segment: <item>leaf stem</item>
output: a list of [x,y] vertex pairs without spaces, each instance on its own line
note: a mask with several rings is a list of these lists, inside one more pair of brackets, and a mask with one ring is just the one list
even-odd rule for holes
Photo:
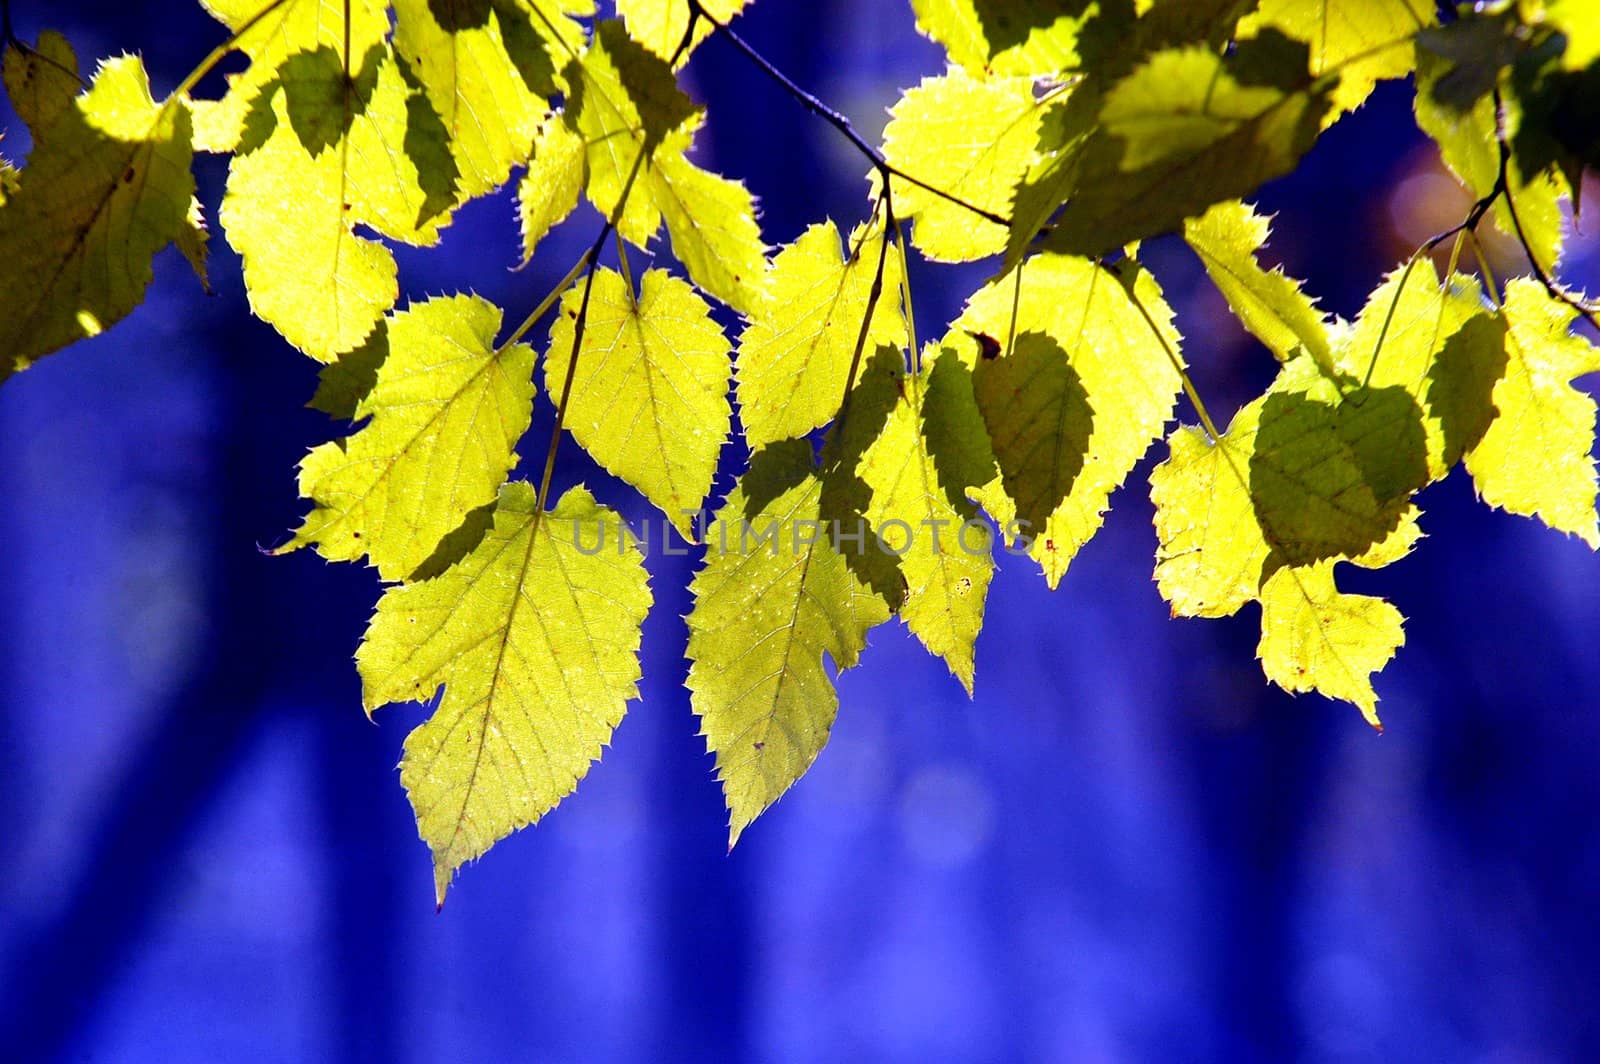
[[[165,105],[170,105],[173,100],[187,96],[218,63],[233,51],[238,42],[261,22],[285,4],[288,0],[272,0],[243,24],[228,38],[212,50],[183,80],[168,98]],[[346,75],[348,79],[349,27],[348,2],[346,6],[345,31]]]
[[869,292],[864,314],[855,344],[849,369],[845,389],[834,424],[832,432],[841,438],[874,314],[882,294],[889,239],[889,232],[894,223],[894,216],[889,186],[886,182],[883,189],[883,204],[885,212],[885,221],[873,280]]
[[562,294],[593,261],[594,251],[590,248],[582,255],[568,272],[498,348],[495,353],[497,357],[524,338],[537,322],[552,307]]
[[[1214,443],[1221,439],[1221,435],[1209,413],[1184,365],[1172,347],[1168,339],[1137,295],[1134,284],[1122,285],[1130,302],[1139,312],[1162,348],[1169,361],[1179,376],[1182,389],[1197,413],[1203,427]],[[1137,267],[1142,270],[1143,266],[1134,260]]]
[[1527,259],[1534,277],[1552,297],[1574,309],[1596,330],[1600,330],[1600,307],[1568,292],[1556,281],[1539,261],[1524,230],[1509,184],[1505,178],[1511,155],[1511,148],[1500,116],[1503,106],[1500,90],[1496,88],[1494,94],[1497,118],[1496,135],[1500,159],[1500,182],[1506,205],[1517,239]]
[[914,376],[920,377],[922,372],[922,360],[916,329],[910,280],[909,259],[903,227],[899,219],[891,216],[901,270],[900,296],[907,325],[911,369]]
[[626,207],[627,201],[647,154],[642,149],[637,155],[617,202],[586,255],[588,267],[578,313],[574,325],[572,350],[557,406],[555,421],[537,494],[530,533],[530,548],[538,532],[547,502],[574,382],[576,378],[599,255],[618,223]]
[[787,93],[815,115],[834,127],[869,161],[887,186],[891,177],[897,177],[995,224],[1010,228],[1010,219],[975,205],[955,195],[928,183],[890,164],[883,153],[859,134],[849,119],[801,87],[776,67],[727,24],[719,21],[706,10],[701,0],[688,0],[691,14],[703,18]]

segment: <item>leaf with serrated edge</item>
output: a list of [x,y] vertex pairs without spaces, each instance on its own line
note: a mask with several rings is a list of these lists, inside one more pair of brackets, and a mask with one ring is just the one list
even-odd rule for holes
[[515,481],[502,488],[491,527],[472,553],[434,579],[389,589],[381,599],[357,656],[368,713],[388,703],[425,701],[444,688],[434,713],[406,739],[400,775],[416,813],[420,835],[434,852],[436,894],[441,905],[456,869],[486,852],[499,839],[538,820],[571,793],[598,757],[637,691],[641,626],[651,604],[647,575],[637,545],[622,546],[622,520],[580,487],[570,491],[540,521],[534,511],[535,493],[529,484]]
[[[662,59],[671,60],[676,57],[679,65],[685,62],[696,47],[716,29],[703,18],[697,24],[692,39],[684,46],[684,36],[689,27],[690,5],[687,0],[616,0],[615,6],[618,16],[624,19],[629,36]],[[745,8],[750,0],[705,0],[704,9],[718,23],[727,24]]]
[[[727,393],[731,372],[730,343],[710,315],[710,306],[685,282],[660,269],[645,272],[637,299],[617,272],[603,268],[595,277],[565,424],[584,448],[610,472],[638,488],[687,539],[694,540],[694,518],[710,490],[719,454],[730,428],[731,414]],[[582,281],[563,298],[562,310],[551,331],[545,367],[547,393],[562,396],[572,357],[576,315],[582,298]]]
[[1185,239],[1200,258],[1207,272],[1242,323],[1282,361],[1288,361],[1297,346],[1303,346],[1320,366],[1332,368],[1332,355],[1325,318],[1298,283],[1278,269],[1266,270],[1255,256],[1268,240],[1270,220],[1239,201],[1219,203],[1199,218],[1185,222]]
[[240,144],[248,114],[258,94],[277,79],[284,64],[291,56],[327,48],[342,52],[347,42],[351,56],[357,58],[382,45],[389,32],[388,3],[377,0],[286,0],[258,20],[266,0],[201,0],[202,6],[234,32],[242,30],[231,47],[251,60],[245,71],[228,76],[228,90],[221,101],[194,101],[196,148],[219,154],[232,151]]
[[[798,437],[834,419],[843,397],[848,371],[866,312],[883,232],[879,230],[867,237],[859,226],[843,249],[832,220],[811,226],[774,258],[770,279],[770,297],[759,314],[752,316],[740,337],[737,364],[737,396],[747,441],[753,449],[778,440]],[[898,257],[891,254],[886,261],[882,293],[874,308],[866,344],[866,354],[885,344],[902,348],[907,343],[905,324],[893,295],[899,284]]]
[[1371,675],[1384,667],[1404,642],[1403,617],[1393,605],[1381,598],[1340,592],[1335,586],[1332,561],[1308,567],[1279,569],[1261,586],[1262,632],[1257,653],[1267,678],[1294,694],[1314,689],[1322,695],[1356,704],[1371,725],[1380,727]]
[[[884,133],[884,154],[893,166],[971,205],[1005,217],[1015,188],[1035,158],[1042,105],[1036,98],[1031,77],[977,79],[956,68],[942,76],[926,79],[905,93],[893,109]],[[948,262],[971,261],[1004,251],[1008,230],[918,185],[894,179],[894,204],[900,217],[913,219],[912,242],[931,259]]]
[[1577,536],[1592,548],[1600,549],[1600,530],[1596,519],[1595,400],[1570,385],[1574,377],[1600,371],[1600,349],[1570,330],[1576,310],[1554,299],[1534,280],[1518,277],[1508,283],[1503,315],[1508,327],[1505,348],[1508,360],[1505,373],[1494,387],[1493,400],[1498,412],[1481,441],[1467,453],[1465,461],[1479,495],[1489,504],[1517,514],[1537,517],[1550,527]]
[[[1141,269],[1132,287],[1161,334],[1154,331],[1117,275],[1085,258],[1048,254],[1027,260],[1022,266],[1020,298],[1016,298],[1015,275],[996,280],[974,295],[954,327],[955,343],[974,366],[979,357],[963,332],[986,336],[1003,350],[1009,339],[1031,333],[1049,340],[1065,363],[1054,368],[1040,356],[1029,355],[1056,382],[1052,400],[1042,411],[1024,379],[997,389],[981,404],[993,438],[997,425],[1006,424],[1005,450],[1019,458],[1015,467],[1022,479],[1012,486],[999,477],[973,495],[1004,529],[1015,519],[1033,521],[1031,555],[1040,563],[1050,587],[1058,585],[1075,554],[1100,528],[1109,498],[1171,419],[1182,383],[1167,348],[1177,357],[1179,339],[1171,324],[1172,315],[1154,279]],[[1051,507],[1043,524],[1018,509],[1018,493]],[[1085,417],[1077,395],[1091,410],[1088,440],[1078,443]],[[1041,464],[1028,454],[1036,446],[1057,457]],[[995,453],[1003,471],[1008,465],[998,438]],[[1065,475],[1069,460],[1082,467],[1070,478]]]
[[388,324],[388,355],[378,370],[374,388],[360,402],[354,414],[372,419],[350,438],[315,447],[300,464],[300,491],[317,505],[284,552],[313,544],[326,559],[350,561],[367,555],[385,580],[409,579],[445,537],[474,509],[492,502],[517,458],[513,449],[529,425],[534,392],[532,348],[519,344],[497,349],[494,341],[501,324],[501,311],[480,298],[460,295],[433,299],[393,315]]
[[730,816],[730,845],[811,766],[827,739],[838,708],[837,694],[822,661],[825,653],[839,671],[856,665],[868,630],[889,617],[889,607],[855,573],[821,524],[821,481],[815,471],[808,441],[780,442],[757,453],[707,532],[707,561],[692,583],[695,605],[689,617],[689,690],[709,749],[714,753]]
[[663,215],[671,238],[673,252],[699,287],[745,315],[757,314],[765,303],[768,285],[766,250],[757,221],[755,197],[740,183],[695,166],[680,152],[658,152],[651,165],[645,191]]
[[[499,15],[488,2],[480,2],[481,25],[441,25],[437,0],[393,0],[396,23],[394,47],[416,74],[445,127],[467,198],[493,191],[507,180],[512,167],[527,160],[538,125],[549,109],[546,100],[526,85],[504,43]],[[467,5],[456,5],[464,13]]]
[[898,565],[908,585],[906,597],[898,612],[908,627],[932,653],[942,657],[970,695],[973,689],[975,641],[982,626],[985,600],[993,569],[991,532],[965,494],[994,475],[988,439],[973,396],[970,370],[954,349],[928,349],[924,374],[906,377],[895,352],[887,359],[899,387],[899,397],[879,435],[866,449],[856,468],[872,492],[864,517],[891,550],[899,550]]
[[[397,267],[392,253],[380,243],[356,234],[355,226],[365,226],[383,236],[421,246],[437,243],[440,218],[418,225],[429,196],[422,183],[422,172],[435,162],[450,166],[448,155],[415,159],[408,150],[409,90],[387,48],[379,46],[365,56],[361,83],[371,83],[370,95],[358,102],[345,87],[337,55],[327,49],[296,57],[298,84],[325,89],[324,105],[291,104],[284,84],[269,85],[255,103],[257,121],[271,130],[259,147],[248,141],[234,157],[220,216],[230,241],[243,258],[246,286],[252,309],[306,355],[325,363],[361,344],[398,297]],[[305,144],[296,128],[314,121],[326,126],[328,143]]]
[[585,169],[585,145],[583,139],[569,128],[559,113],[544,122],[535,138],[533,154],[526,173],[519,183],[518,204],[524,263],[531,259],[539,243],[550,230],[567,218],[576,207],[583,189]]
[[1257,9],[1239,22],[1239,37],[1253,37],[1269,26],[1310,45],[1310,71],[1317,76],[1336,72],[1340,81],[1333,95],[1333,106],[1326,119],[1329,124],[1342,114],[1363,104],[1379,80],[1404,77],[1412,73],[1412,36],[1435,22],[1434,0],[1262,0]]
[[[189,112],[182,102],[155,103],[140,59],[124,56],[104,62],[86,93],[74,100],[65,81],[54,81],[12,47],[6,57],[7,84],[14,90],[25,82],[35,90],[18,104],[38,121],[27,167],[13,174],[15,185],[0,210],[0,380],[80,338],[95,336],[127,315],[140,303],[153,276],[152,259],[164,246],[175,242],[193,258],[203,246],[204,234],[190,208],[195,201]],[[59,62],[70,58],[71,51],[59,37],[42,44]]]

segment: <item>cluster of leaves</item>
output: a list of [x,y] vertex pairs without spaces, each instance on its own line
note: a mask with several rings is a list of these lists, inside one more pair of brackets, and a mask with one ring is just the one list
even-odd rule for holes
[[[610,19],[581,0],[203,0],[232,34],[165,102],[155,102],[137,57],[108,59],[83,88],[72,51],[58,35],[7,48],[5,86],[33,137],[26,169],[0,169],[0,376],[113,324],[141,302],[156,251],[175,243],[203,274],[206,235],[190,169],[194,151],[232,154],[219,221],[242,260],[251,309],[326,370],[313,405],[357,426],[304,458],[299,484],[312,509],[288,546],[373,565],[387,585],[357,657],[366,707],[438,699],[406,743],[401,772],[444,894],[458,867],[553,808],[586,774],[637,692],[641,625],[653,601],[642,556],[617,515],[580,487],[549,500],[556,445],[566,433],[707,549],[689,621],[689,690],[726,795],[734,839],[818,757],[839,707],[829,669],[856,665],[870,629],[897,615],[969,691],[998,530],[1056,586],[1102,522],[1111,494],[1163,436],[1168,454],[1153,473],[1158,587],[1176,615],[1217,617],[1260,603],[1262,668],[1280,686],[1353,702],[1377,725],[1373,676],[1403,643],[1402,618],[1390,603],[1337,588],[1339,562],[1377,569],[1405,556],[1420,539],[1417,492],[1463,463],[1483,500],[1597,545],[1594,403],[1571,384],[1600,361],[1573,321],[1596,311],[1557,283],[1563,205],[1600,156],[1600,2],[1524,0],[1450,12],[1441,24],[1430,0],[911,0],[918,27],[948,50],[948,70],[903,92],[878,147],[772,67],[729,26],[745,0],[617,0]],[[1383,279],[1354,323],[1329,317],[1294,280],[1260,262],[1269,223],[1240,198],[1293,169],[1321,132],[1364,101],[1378,81],[1415,75],[1417,121],[1478,200],[1469,216]],[[847,228],[822,218],[786,248],[767,248],[747,189],[690,161],[703,115],[675,73],[715,34],[853,142],[869,167],[863,217]],[[525,257],[586,198],[605,219],[591,248],[528,319],[504,336],[501,311],[477,296],[447,295],[400,308],[392,242],[432,245],[458,206],[515,180]],[[1275,382],[1220,430],[1192,387],[1171,312],[1137,244],[1181,233],[1240,320],[1282,363]],[[935,262],[992,261],[995,272],[938,340],[917,342],[906,265],[913,252]],[[1505,282],[1458,268],[1481,223],[1502,227],[1526,249],[1532,274]],[[533,413],[540,369],[558,418],[539,485],[508,479]],[[709,525],[700,514],[733,423],[732,391],[750,461]],[[194,86],[229,52],[249,60],[218,101],[193,98]],[[677,265],[631,276],[625,246],[649,249],[663,231]],[[1168,429],[1184,395],[1202,424]],[[1443,277],[1426,253],[1454,240]],[[553,316],[542,355],[524,338]],[[598,261],[615,235],[618,269]]]

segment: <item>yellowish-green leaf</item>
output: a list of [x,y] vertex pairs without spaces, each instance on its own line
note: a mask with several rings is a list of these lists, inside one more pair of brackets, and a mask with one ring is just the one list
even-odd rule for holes
[[826,742],[838,708],[837,694],[822,661],[825,653],[839,671],[856,665],[869,629],[889,618],[889,605],[857,573],[831,537],[821,509],[823,483],[814,470],[810,443],[794,439],[760,450],[719,512],[709,533],[707,561],[692,583],[696,603],[689,617],[689,690],[709,749],[713,752],[730,815],[730,844],[809,768]]
[[[1369,678],[1391,658],[1401,641],[1399,614],[1381,600],[1341,594],[1333,584],[1334,557],[1301,567],[1284,564],[1290,549],[1264,519],[1260,469],[1271,457],[1257,454],[1264,408],[1275,398],[1306,395],[1327,382],[1309,357],[1290,360],[1269,392],[1242,409],[1220,439],[1212,442],[1199,428],[1181,426],[1169,437],[1169,458],[1153,471],[1150,484],[1159,544],[1154,578],[1175,616],[1229,616],[1251,600],[1263,602],[1260,656],[1266,676],[1290,691],[1312,690],[1356,704],[1376,727],[1376,694]],[[1393,529],[1346,559],[1371,569],[1392,563],[1407,554],[1420,537],[1415,506],[1402,505]],[[1319,469],[1316,477],[1283,482],[1278,503],[1289,508],[1295,492],[1302,507],[1325,512],[1334,502],[1318,486],[1329,474]],[[1325,461],[1349,470],[1356,465],[1349,453],[1328,449]]]
[[1100,6],[1089,2],[1064,4],[1057,0],[911,0],[919,31],[944,46],[952,62],[977,75],[989,70],[1002,74],[1027,76],[1048,75],[1078,66],[1078,36],[1081,28]]
[[696,167],[682,152],[659,151],[651,164],[645,191],[663,215],[671,238],[673,251],[698,286],[745,315],[756,315],[766,300],[768,284],[766,250],[757,221],[755,199],[741,183]]
[[[1493,95],[1483,95],[1465,112],[1435,98],[1435,87],[1451,67],[1447,61],[1420,47],[1416,50],[1417,84],[1415,111],[1418,126],[1437,143],[1443,161],[1475,197],[1486,197],[1496,190],[1499,174],[1498,122]],[[1489,214],[1496,228],[1511,238],[1518,238],[1518,222],[1533,255],[1548,273],[1553,273],[1562,251],[1564,230],[1560,180],[1549,169],[1526,180],[1514,155],[1508,160],[1507,181],[1517,214],[1514,221],[1502,195],[1497,198]],[[1504,112],[1508,125],[1505,136],[1513,138],[1520,123],[1520,110],[1515,95],[1504,96]]]
[[[368,713],[388,703],[426,701],[444,687],[434,713],[406,739],[401,772],[422,836],[434,853],[436,892],[441,906],[456,869],[486,852],[497,840],[539,819],[572,792],[610,738],[638,687],[641,626],[651,604],[647,573],[636,545],[620,548],[621,520],[577,487],[540,519],[531,485],[514,481],[501,490],[490,530],[465,558],[433,579],[390,589],[382,596],[357,658]],[[595,536],[604,536],[606,549],[588,551]]]
[[1566,45],[1561,58],[1564,69],[1576,71],[1585,69],[1600,59],[1600,12],[1593,0],[1544,0],[1544,19],[1558,27],[1566,38]]
[[[595,276],[565,424],[601,466],[634,486],[662,510],[686,539],[695,539],[694,518],[710,490],[720,450],[729,432],[731,416],[727,395],[731,372],[730,343],[709,313],[710,308],[687,283],[659,269],[646,272],[637,298],[619,273],[604,268]],[[552,396],[562,396],[572,361],[575,325],[584,286],[580,281],[563,299],[561,313],[551,331],[549,352],[545,362],[547,392]]]
[[[681,66],[695,48],[714,31],[714,26],[701,19],[695,29],[692,39],[685,45],[684,37],[689,28],[690,6],[687,0],[617,0],[615,5],[618,16],[625,20],[628,33],[633,39],[664,60],[676,59]],[[750,0],[706,0],[703,7],[717,23],[726,24],[738,15],[747,5]]]
[[1261,587],[1262,631],[1257,653],[1267,678],[1293,693],[1315,690],[1326,696],[1357,704],[1370,724],[1381,729],[1371,675],[1384,667],[1404,642],[1403,617],[1393,605],[1380,598],[1340,592],[1335,585],[1332,561],[1309,567],[1279,569]]
[[285,551],[311,545],[332,561],[370,558],[384,580],[409,579],[471,511],[492,502],[516,460],[513,449],[530,424],[534,351],[523,345],[495,348],[502,317],[498,309],[476,296],[453,296],[434,299],[393,315],[387,326],[388,355],[377,369],[375,385],[355,408],[355,417],[372,419],[350,438],[317,446],[300,464],[300,491],[317,504]]
[[1076,553],[1099,530],[1109,499],[1172,416],[1181,385],[1177,368],[1179,339],[1158,285],[1149,274],[1128,264],[1115,271],[1078,257],[1046,254],[1025,261],[1021,275],[1004,277],[976,293],[953,328],[987,338],[979,355],[970,341],[961,346],[974,370],[978,404],[991,437],[1001,475],[974,495],[1004,529],[1015,519],[1033,539],[1030,553],[1041,565],[1051,588],[1058,584]]
[[[203,245],[204,235],[192,210],[194,199],[190,115],[182,102],[155,103],[141,61],[128,55],[104,62],[84,96],[63,101],[66,83],[43,72],[41,60],[28,61],[13,47],[6,57],[7,84],[32,86],[18,105],[38,119],[27,167],[13,175],[14,184],[0,211],[0,380],[80,338],[96,336],[138,306],[153,276],[152,257],[174,241],[194,256]],[[61,63],[70,61],[70,50],[57,38],[42,45]]]
[[869,371],[886,377],[899,392],[882,430],[864,452],[856,468],[872,493],[864,515],[886,550],[895,554],[908,588],[899,615],[930,651],[943,658],[970,695],[973,687],[975,641],[982,626],[985,600],[993,569],[991,533],[966,494],[994,476],[989,440],[973,394],[972,371],[955,349],[930,349],[925,356],[922,375],[906,376],[898,353],[884,349]]
[[1199,427],[1179,426],[1168,439],[1169,457],[1151,473],[1151,490],[1159,545],[1155,581],[1175,616],[1226,617],[1257,597],[1271,548],[1259,528],[1249,488],[1249,466],[1259,419],[1259,404],[1253,402],[1239,413],[1222,437],[1213,443]]
[[585,145],[583,139],[569,128],[560,114],[555,114],[542,124],[535,138],[531,162],[519,185],[518,206],[523,245],[523,263],[531,259],[539,242],[575,209],[584,186],[585,168]]
[[[866,313],[884,232],[858,228],[844,249],[832,221],[815,224],[776,256],[772,267],[769,299],[740,335],[737,367],[740,416],[750,448],[802,435],[830,421],[841,405],[851,362]],[[863,360],[882,344],[904,349],[907,342],[905,323],[893,294],[900,284],[898,257],[890,253],[885,264],[883,294],[873,309]]]
[[360,345],[398,296],[397,269],[392,253],[380,243],[354,233],[359,224],[389,238],[420,245],[436,243],[439,220],[420,222],[436,192],[423,183],[451,160],[440,142],[435,153],[422,155],[404,78],[385,46],[366,53],[359,75],[347,83],[338,54],[330,48],[295,56],[254,103],[247,138],[234,158],[220,216],[231,242],[242,257],[251,308],[309,357],[325,362]]
[[1355,380],[1369,382],[1371,390],[1400,389],[1419,405],[1426,437],[1428,481],[1441,479],[1482,436],[1495,412],[1490,395],[1505,366],[1504,327],[1487,309],[1478,280],[1457,273],[1448,286],[1442,285],[1430,259],[1419,258],[1408,274],[1398,269],[1372,294],[1337,354],[1339,368]]
[[1434,0],[1262,0],[1256,11],[1241,21],[1237,30],[1242,37],[1253,37],[1269,27],[1310,45],[1310,69],[1314,75],[1338,74],[1339,80],[1326,121],[1330,122],[1361,105],[1380,80],[1409,76],[1413,68],[1413,34],[1435,23]]
[[[608,21],[599,24],[593,42],[581,60],[570,63],[565,75],[574,95],[566,117],[586,144],[588,198],[602,214],[613,214],[637,165],[640,172],[635,183],[643,183],[645,165],[638,157],[656,152],[680,152],[687,149],[698,109],[679,88],[666,62],[628,38],[620,22]],[[660,210],[648,194],[629,194],[617,230],[632,243],[644,247],[660,226]]]
[[202,5],[234,33],[249,26],[234,42],[234,49],[248,57],[250,64],[243,72],[228,76],[228,91],[221,101],[194,101],[195,145],[199,150],[221,153],[235,150],[244,135],[246,121],[257,97],[279,78],[282,66],[294,55],[332,48],[340,55],[348,42],[353,67],[372,49],[382,47],[389,31],[388,0],[286,0],[261,18],[267,0],[201,0]]
[[46,130],[70,107],[81,88],[76,54],[64,36],[54,30],[44,30],[33,48],[25,48],[13,43],[6,46],[4,58],[4,82],[9,102],[19,118],[35,133]]
[[1332,370],[1333,359],[1326,319],[1297,282],[1276,268],[1267,271],[1255,257],[1269,238],[1269,219],[1239,201],[1219,203],[1199,218],[1187,221],[1184,237],[1201,260],[1209,276],[1244,325],[1282,361],[1288,361],[1301,346],[1322,366]]
[[1143,238],[1171,231],[1215,203],[1250,194],[1263,183],[1290,171],[1316,138],[1328,106],[1328,85],[1316,82],[1306,70],[1304,48],[1275,36],[1270,43],[1252,41],[1225,57],[1204,46],[1161,50],[1108,90],[1099,111],[1099,126],[1075,157],[1075,168],[1057,191],[1069,197],[1044,245],[1057,250],[1097,256]]
[[441,4],[436,0],[394,0],[396,23],[394,47],[414,71],[445,128],[461,179],[461,191],[470,198],[498,189],[509,176],[512,167],[527,160],[536,130],[549,109],[545,97],[529,89],[507,49],[499,14],[488,0],[467,0]]
[[1597,408],[1593,399],[1571,386],[1573,377],[1600,371],[1600,353],[1589,341],[1570,332],[1575,309],[1553,299],[1532,279],[1514,278],[1507,286],[1505,307],[1507,365],[1492,394],[1498,413],[1481,439],[1465,456],[1479,495],[1489,504],[1521,515],[1536,516],[1552,528],[1575,535],[1594,548],[1600,549],[1600,530],[1596,521],[1596,469],[1593,454]]
[[[981,80],[956,67],[940,77],[928,78],[905,93],[893,109],[884,134],[884,154],[895,167],[973,206],[1005,217],[1016,186],[1033,162],[1038,141],[1042,104],[1036,99],[1031,77],[999,77]],[[912,241],[926,256],[939,261],[968,261],[1004,251],[1008,230],[916,184],[896,179],[893,184],[896,214],[913,220]]]

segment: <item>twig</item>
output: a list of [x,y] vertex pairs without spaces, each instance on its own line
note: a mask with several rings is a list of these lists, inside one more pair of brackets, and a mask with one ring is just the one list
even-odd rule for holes
[[814,95],[806,91],[776,67],[726,24],[719,21],[705,9],[701,0],[688,0],[691,14],[706,20],[752,62],[806,108],[841,132],[875,168],[886,185],[892,175],[993,223],[1010,229],[1011,220],[980,207],[903,171],[889,163],[881,152],[857,132],[848,118],[823,103]]

